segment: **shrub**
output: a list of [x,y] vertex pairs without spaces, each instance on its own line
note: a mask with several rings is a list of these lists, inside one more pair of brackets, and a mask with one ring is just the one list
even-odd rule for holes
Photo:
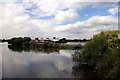
[[88,65],[93,66],[97,71],[99,77],[104,78],[119,79],[120,79],[120,75],[119,77],[120,72],[119,68],[120,66],[119,62],[120,62],[119,52],[120,52],[118,48],[119,46],[118,42],[119,44],[119,42],[117,34],[118,35],[119,32],[120,34],[120,30],[114,30],[112,31],[105,31],[93,36],[93,37],[90,41],[86,43],[83,50],[81,50],[81,54],[79,51],[79,53],[75,53],[73,54],[73,58],[74,60],[72,61],[82,61],[88,63]]

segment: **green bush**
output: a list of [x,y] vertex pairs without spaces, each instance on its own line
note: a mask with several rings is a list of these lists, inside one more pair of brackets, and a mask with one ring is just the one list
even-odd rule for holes
[[19,37],[18,38],[14,37],[16,38],[11,38],[8,42],[8,44],[11,44],[17,46],[24,46],[28,45],[31,40],[31,38],[29,37],[23,37],[25,38]]
[[94,67],[95,68],[97,72],[99,77],[104,78],[120,79],[120,77],[118,75],[120,72],[119,68],[119,64],[118,63],[120,62],[119,58],[118,54],[119,56],[119,52],[118,48],[119,44],[118,44],[119,42],[118,37],[118,33],[120,33],[120,30],[114,30],[112,31],[105,31],[93,36],[93,37],[90,41],[86,43],[82,51],[81,49],[81,52],[75,53],[73,55],[73,61],[80,61],[85,62],[89,65]]

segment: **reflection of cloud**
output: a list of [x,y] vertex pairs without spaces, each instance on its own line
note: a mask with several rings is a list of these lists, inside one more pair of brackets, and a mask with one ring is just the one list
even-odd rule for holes
[[68,50],[64,51],[63,49],[60,53],[42,54],[44,53],[37,54],[33,52],[28,53],[26,52],[22,53],[12,52],[8,50],[3,50],[4,55],[2,56],[4,56],[3,61],[4,64],[2,65],[4,66],[3,69],[3,73],[4,77],[8,77],[6,78],[13,77],[11,78],[15,77],[18,78],[23,77],[21,78],[30,77],[34,77],[32,78],[39,77],[37,78],[44,77],[49,77],[47,78],[54,77],[58,78],[61,77],[72,77],[70,72],[72,68],[72,62],[71,58],[67,57],[69,56],[63,55],[64,53],[67,54],[67,53],[72,54],[72,52]]
[[71,54],[69,53],[72,53],[73,55],[74,51],[72,50],[60,50],[60,54],[66,57],[71,58]]

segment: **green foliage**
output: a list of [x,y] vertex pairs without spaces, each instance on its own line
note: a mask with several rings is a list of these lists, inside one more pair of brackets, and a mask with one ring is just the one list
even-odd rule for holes
[[23,41],[24,40],[20,37],[16,38],[12,38],[8,43],[14,45],[22,45]]
[[67,44],[63,44],[59,47],[62,49],[70,49],[75,50],[73,49],[78,49],[82,48],[82,45],[78,44],[79,45],[75,45],[73,44],[74,45]]
[[118,51],[113,51],[110,49],[108,50],[107,50],[105,54],[101,59],[96,65],[96,68],[98,72],[98,75],[103,78],[113,78],[114,79],[119,77],[117,77],[118,65],[118,55],[115,53]]
[[114,30],[112,31],[108,30],[110,31],[105,31],[93,36],[93,37],[90,41],[86,43],[83,50],[80,50],[82,51],[74,54],[73,55],[73,60],[76,61],[80,61],[88,63],[89,65],[94,67],[97,71],[99,77],[104,78],[110,78],[115,79],[119,78],[120,80],[120,77],[118,75],[120,72],[119,72],[120,70],[118,70],[119,64],[118,64],[120,61],[118,56],[119,54],[118,45],[119,47],[118,33],[120,33],[120,30]]
[[22,44],[22,45],[26,47],[29,47],[30,43],[27,41]]
[[11,38],[8,43],[9,44],[15,45],[16,46],[20,46],[25,45],[23,46],[28,46],[28,44],[31,40],[31,38],[30,37],[26,37],[22,38],[23,37],[19,37],[17,38]]
[[66,38],[63,38],[58,41],[60,43],[67,43],[67,42]]
[[47,47],[50,48],[59,48],[60,46],[60,44],[58,43],[49,42]]
[[23,42],[30,42],[31,40],[31,38],[29,37],[24,37],[23,40]]
[[71,55],[73,56],[72,60],[75,62],[79,62],[83,60],[81,60],[81,55],[79,51],[75,51],[75,53]]
[[93,66],[96,65],[96,62],[97,64],[100,59],[102,55],[102,53],[103,55],[105,51],[108,47],[107,40],[105,36],[101,34],[102,35],[96,36],[94,36],[92,40],[90,42],[86,43],[86,44],[83,51],[82,52],[82,57],[86,63],[87,62],[89,65]]

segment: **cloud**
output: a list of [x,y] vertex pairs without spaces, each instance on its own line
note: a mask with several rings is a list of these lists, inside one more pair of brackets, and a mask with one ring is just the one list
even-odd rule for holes
[[42,1],[38,2],[35,4],[33,4],[31,8],[33,8],[33,5],[37,7],[31,11],[31,9],[27,11],[30,13],[34,15],[38,15],[42,17],[43,16],[54,16],[60,14],[62,11],[62,14],[64,10],[64,13],[71,12],[75,12],[75,10],[79,8],[79,9],[83,7],[84,6],[86,6],[86,3],[81,4],[78,2],[70,2],[66,1],[68,2],[64,1],[65,2],[61,1],[62,2],[51,0],[53,1],[51,1],[45,0],[47,1]]
[[2,6],[4,6],[3,9],[3,14],[4,12],[3,16],[3,20],[2,33],[4,37],[6,37],[10,36],[8,37],[12,36],[10,37],[15,36],[19,36],[17,35],[21,36],[25,34],[22,32],[26,29],[25,25],[21,24],[25,22],[23,21],[28,21],[26,20],[30,17],[28,16],[25,14],[24,15],[24,10],[25,10],[23,5],[14,3],[7,3]]
[[[101,1],[95,0],[69,0],[69,2],[119,2],[119,0],[99,0]],[[46,1],[50,1],[48,0],[0,0],[0,2],[33,2]],[[68,0],[56,0],[59,2],[63,2]],[[50,0],[53,1],[57,1],[55,0]]]
[[79,18],[79,16],[76,11],[75,11],[71,9],[64,11],[57,11],[59,12],[55,15],[55,19],[59,22],[71,22],[78,18]]
[[114,15],[118,13],[118,6],[114,6],[116,7],[111,8],[108,10],[106,10],[110,13],[108,14]]
[[77,22],[76,22],[72,24],[64,25],[55,27],[53,30],[57,32],[59,31],[60,32],[64,33],[65,36],[66,32],[70,34],[69,37],[70,38],[73,34],[75,38],[79,36],[80,38],[80,36],[76,34],[80,34],[81,36],[81,38],[86,38],[84,37],[89,38],[93,36],[93,35],[99,32],[107,30],[111,30],[118,29],[118,23],[117,25],[118,22],[117,17],[111,16],[94,16],[90,18],[85,21]]
[[90,18],[86,21],[87,24],[91,24],[93,27],[93,25],[96,26],[100,25],[98,26],[103,25],[107,25],[105,26],[109,25],[113,25],[117,24],[118,21],[116,17],[112,16],[94,16]]
[[[108,26],[109,28],[109,25],[114,25],[112,26],[117,25],[118,20],[117,19],[116,17],[112,16],[94,16],[85,21],[80,22],[76,22],[72,24],[65,25],[56,27],[53,29],[56,31],[63,31],[68,30],[74,28],[76,28],[81,27],[79,28],[84,27],[85,27],[89,29],[89,28],[94,27],[101,26]],[[115,26],[114,28],[116,29]],[[102,28],[103,27],[101,27],[101,28]],[[106,28],[107,28],[108,27],[106,27]]]
[[3,20],[3,7],[1,3],[0,4],[0,37],[2,37],[2,27],[3,23],[2,25],[3,21],[2,18]]
[[[33,38],[38,37],[54,37],[52,36],[61,37],[74,38],[78,38],[83,37],[81,38],[89,37],[89,38],[96,33],[97,33],[103,30],[114,29],[118,28],[117,27],[117,18],[113,16],[91,16],[89,19],[82,21],[77,20],[77,19],[82,17],[80,13],[77,12],[78,9],[81,10],[85,8],[87,6],[91,5],[95,7],[96,6],[103,5],[103,3],[100,3],[99,5],[96,3],[88,3],[72,2],[60,1],[62,2],[56,1],[52,1],[50,2],[46,0],[46,1],[35,2],[17,3],[5,3],[2,5],[3,9],[0,13],[0,14],[4,13],[3,16],[0,16],[1,17],[3,17],[3,19],[1,18],[0,22],[4,21],[3,24],[2,35],[3,33],[3,38],[10,38],[16,36],[29,36]],[[91,34],[90,35],[90,36],[87,35]],[[105,6],[105,3],[104,4]]]

